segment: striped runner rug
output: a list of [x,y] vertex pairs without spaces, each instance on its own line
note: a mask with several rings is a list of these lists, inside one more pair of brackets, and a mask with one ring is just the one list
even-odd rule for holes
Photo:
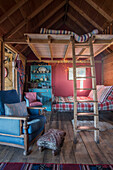
[[24,163],[0,163],[0,170],[113,170],[113,165],[107,164],[109,165],[93,165],[77,164],[40,164]]

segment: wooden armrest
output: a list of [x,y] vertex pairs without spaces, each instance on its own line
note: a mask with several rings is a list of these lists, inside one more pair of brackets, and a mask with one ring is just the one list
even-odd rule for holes
[[0,115],[0,119],[11,119],[20,120],[24,120],[24,121],[28,119],[28,116],[12,116]]
[[47,108],[45,107],[26,107],[29,109],[33,109],[44,110]]

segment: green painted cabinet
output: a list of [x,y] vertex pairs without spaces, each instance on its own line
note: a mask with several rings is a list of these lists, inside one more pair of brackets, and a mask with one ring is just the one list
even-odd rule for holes
[[47,111],[51,111],[52,97],[52,92],[51,77],[51,66],[49,65],[40,65],[42,66],[36,65],[32,65],[31,68],[31,75],[30,73],[31,78],[30,76],[31,81],[37,80],[35,81],[39,82],[37,83],[37,87],[34,88],[30,88],[29,91],[32,92],[37,92],[37,95],[41,97],[42,99],[43,107],[46,107],[47,109]]

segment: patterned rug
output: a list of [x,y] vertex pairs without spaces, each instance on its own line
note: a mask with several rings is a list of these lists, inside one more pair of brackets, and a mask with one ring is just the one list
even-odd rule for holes
[[[99,121],[99,129],[100,131],[104,131],[109,129],[113,129],[113,125],[109,123],[105,122],[103,122]],[[88,121],[84,120],[82,121],[78,120],[77,122],[77,126],[92,126],[90,127],[94,126],[94,121]],[[72,120],[72,125],[74,125],[74,120]]]
[[92,165],[76,164],[38,164],[22,163],[0,163],[0,170],[113,170],[113,165]]

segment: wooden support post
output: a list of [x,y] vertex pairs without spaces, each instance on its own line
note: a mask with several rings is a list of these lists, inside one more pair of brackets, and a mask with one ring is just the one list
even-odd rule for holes
[[104,67],[103,69],[104,65],[104,60],[102,58],[102,68],[101,72],[102,70],[101,79],[101,83],[103,86],[104,82]]
[[4,74],[5,70],[4,63],[5,56],[4,55],[4,42],[2,41],[0,41],[0,90],[4,90],[5,88],[5,79]]
[[74,37],[71,37],[72,49],[73,64],[73,76],[74,90],[74,143],[77,143],[77,94],[76,87],[77,89],[76,78],[76,66],[75,51],[75,41]]
[[113,33],[113,21],[112,23],[112,35]]
[[28,129],[27,120],[25,120],[24,123],[24,149],[25,149],[23,154],[26,156],[27,154],[28,156],[28,148],[29,150],[28,145]]
[[110,34],[112,34],[112,30],[113,24],[111,22],[110,27]]
[[48,43],[50,52],[51,58],[51,60],[53,60],[53,56],[52,47],[51,38],[52,37],[48,36]]
[[[89,41],[90,49],[90,56],[91,54],[90,61],[91,65],[95,65],[94,59],[93,48],[92,39],[91,37]],[[91,67],[91,73],[93,77],[94,75],[95,78],[92,79],[92,88],[96,88],[96,79],[95,67]],[[97,142],[98,144],[99,140],[99,130],[95,130],[94,133],[94,138],[95,142]],[[99,120],[98,116],[94,116],[94,126],[95,128],[99,128]],[[98,104],[96,101],[94,104],[94,114],[97,115],[98,115]],[[97,98],[97,92],[98,91],[94,90],[93,95],[93,100],[95,101],[99,100]]]

